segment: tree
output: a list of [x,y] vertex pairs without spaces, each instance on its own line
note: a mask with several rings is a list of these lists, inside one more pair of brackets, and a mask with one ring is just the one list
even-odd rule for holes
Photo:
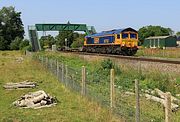
[[[57,46],[60,47],[66,46],[70,46],[74,40],[74,35],[73,31],[59,31],[59,34],[55,37]],[[65,39],[67,39],[67,42],[65,42]]]
[[78,35],[75,39],[71,45],[72,48],[75,48],[82,47],[84,43],[84,40],[85,34],[78,34]]
[[16,37],[14,41],[11,42],[10,47],[11,50],[19,50],[20,48],[19,49],[20,45],[21,41],[22,43],[22,39],[18,37]]
[[3,43],[1,38],[1,43],[2,43],[4,44],[0,44],[0,45],[4,45],[3,49],[8,50],[6,49],[10,49],[10,45],[13,40],[15,40],[16,37],[18,37],[22,39],[23,39],[24,33],[24,29],[23,24],[21,18],[21,12],[16,12],[14,7],[10,6],[11,7],[3,7],[0,11],[0,36],[2,36],[4,41],[3,40]]
[[174,31],[173,33],[172,29],[168,28],[166,28],[159,26],[155,26],[149,25],[151,26],[146,26],[139,29],[138,34],[139,32],[139,39],[143,44],[144,39],[147,38],[151,36],[164,36],[173,35]]
[[20,48],[21,50],[26,47],[29,46],[29,40],[25,39],[22,41],[21,42],[19,46],[19,50]]
[[51,48],[54,43],[55,45],[55,40],[53,36],[49,35],[47,36],[42,36],[40,39],[40,44],[42,48],[46,47]]
[[5,50],[6,48],[7,41],[1,36],[0,37],[0,50]]
[[180,32],[178,32],[177,31],[176,36],[180,36]]

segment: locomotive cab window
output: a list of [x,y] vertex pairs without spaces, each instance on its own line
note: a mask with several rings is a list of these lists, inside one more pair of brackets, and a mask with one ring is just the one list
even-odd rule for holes
[[120,39],[120,34],[117,34],[117,39]]
[[130,39],[131,38],[137,39],[137,34],[135,34],[131,33],[130,35]]
[[124,39],[128,38],[128,34],[124,33],[122,35],[123,40]]

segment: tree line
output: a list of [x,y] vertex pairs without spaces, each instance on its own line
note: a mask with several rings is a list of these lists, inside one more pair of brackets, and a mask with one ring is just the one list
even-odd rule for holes
[[[29,40],[25,39],[24,38],[24,32],[25,34],[23,22],[21,18],[21,12],[17,12],[14,7],[10,6],[11,7],[4,7],[0,9],[0,50],[15,50],[31,48]],[[54,37],[50,35],[44,36],[41,37],[40,40],[39,39],[42,48],[51,48],[52,45],[55,44],[59,47],[67,46],[73,48],[82,47],[83,45],[85,34],[81,34],[76,32],[70,31],[59,31],[59,33],[58,35]],[[159,26],[155,26],[149,25],[150,26],[145,26],[139,29],[138,31],[139,35],[139,39],[142,44],[144,40],[144,39],[151,36],[164,36],[173,35],[180,36],[180,32],[177,32],[175,35],[174,32],[171,28],[167,28]]]
[[60,48],[65,46],[69,47],[74,48],[82,47],[84,42],[85,34],[81,34],[76,32],[70,31],[59,31],[59,34],[58,35],[54,37],[50,35],[44,36],[43,35],[40,39],[40,44],[42,48],[52,48],[50,47],[54,44],[56,44],[58,48],[59,46]]

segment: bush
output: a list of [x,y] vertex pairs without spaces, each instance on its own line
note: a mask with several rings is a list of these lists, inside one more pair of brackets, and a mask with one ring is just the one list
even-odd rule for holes
[[71,45],[72,48],[77,48],[82,47],[84,42],[82,38],[78,38],[74,41],[73,42]]
[[11,50],[19,50],[20,44],[22,41],[22,39],[18,37],[16,37],[14,41],[11,42],[10,47]]
[[21,50],[26,47],[29,46],[29,40],[26,39],[22,41],[19,46],[19,50],[20,48]]
[[101,67],[104,69],[112,69],[113,67],[113,62],[109,59],[105,60],[104,59],[101,63]]
[[0,50],[5,50],[7,46],[5,45],[7,45],[7,41],[1,36],[0,37]]

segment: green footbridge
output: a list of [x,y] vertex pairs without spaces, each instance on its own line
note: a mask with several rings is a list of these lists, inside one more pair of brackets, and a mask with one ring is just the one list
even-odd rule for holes
[[32,46],[32,51],[40,51],[41,49],[40,43],[38,39],[38,33],[36,32],[41,31],[45,31],[43,32],[48,31],[70,31],[68,30],[73,31],[82,31],[86,33],[86,35],[90,35],[96,33],[96,31],[94,27],[95,26],[88,26],[85,24],[70,24],[69,22],[66,24],[35,24],[35,26],[28,26],[28,30],[29,36]]

